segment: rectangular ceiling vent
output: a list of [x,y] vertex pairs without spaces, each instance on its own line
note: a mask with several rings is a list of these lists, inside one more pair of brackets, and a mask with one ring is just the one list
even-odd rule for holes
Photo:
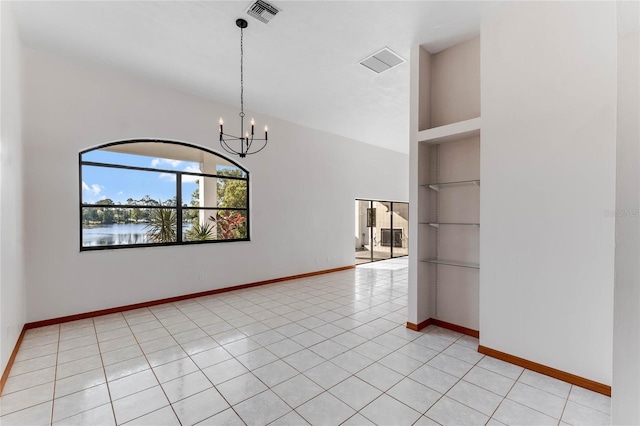
[[379,51],[369,56],[360,62],[360,64],[377,73],[381,73],[407,61],[389,49],[385,47]]
[[247,10],[247,14],[255,18],[264,23],[267,23],[281,11],[280,9],[265,1],[261,0],[257,0],[251,4]]

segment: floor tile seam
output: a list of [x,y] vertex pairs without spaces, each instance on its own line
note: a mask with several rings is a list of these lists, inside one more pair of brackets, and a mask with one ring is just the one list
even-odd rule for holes
[[[492,416],[488,416],[485,414],[452,397],[448,396],[448,394],[457,384],[461,382],[466,375],[484,358],[484,356],[479,360],[461,377],[451,386],[443,393],[441,395],[436,402],[435,401],[427,411],[437,404],[442,398],[446,397],[478,413],[491,419]],[[439,393],[441,393],[427,385],[423,384],[423,385],[428,387],[434,390]],[[449,373],[443,371],[443,370],[437,369],[447,374],[452,375]],[[502,400],[498,406],[498,407],[502,404]],[[433,368],[437,368],[438,367],[430,366]],[[426,416],[426,411],[424,415]],[[443,351],[447,349],[445,348]],[[441,351],[439,354],[443,352]]]
[[[332,385],[328,388],[323,388],[325,387],[310,377],[303,373],[302,373],[305,377],[313,382],[321,388],[322,388],[324,392],[328,392],[329,390],[330,389],[342,383],[352,377],[355,377],[361,380],[362,380],[354,374],[351,374],[350,372],[335,364],[331,363],[333,366],[337,367],[346,372],[349,373],[349,376]],[[325,360],[325,362],[331,362],[326,360]],[[366,382],[364,382],[368,384],[370,383]],[[308,371],[312,369],[307,370]],[[319,364],[320,365],[323,363]],[[314,368],[316,367],[311,367]]]
[[[369,403],[371,403],[380,398],[380,396],[385,395],[399,402],[414,411],[420,414],[419,418],[426,414],[426,413],[435,403],[435,402],[428,408],[423,412],[421,412],[410,406],[403,401],[399,399],[388,393],[392,389],[401,382],[406,379],[411,380],[419,384],[420,383],[408,377],[407,375],[388,389],[379,396]],[[362,411],[366,406],[361,409]],[[440,393],[436,391],[438,394]]]
[[[106,386],[107,392],[109,399],[109,404],[111,408],[111,412],[113,416],[114,421],[117,425],[117,420],[115,414],[115,410],[113,406],[113,400],[111,394],[111,390],[109,384],[109,382],[107,376],[106,369],[102,355],[100,351],[100,347],[98,342],[98,344],[99,354],[101,363],[102,371],[105,380],[104,385]],[[94,323],[94,330],[95,328],[95,321]],[[97,329],[96,332],[97,334]],[[54,403],[55,405],[55,400]]]
[[[569,399],[570,394],[573,386],[571,383],[567,382],[544,375],[546,377],[561,381],[561,382],[566,383],[570,385],[569,390],[566,397],[563,397],[556,394],[557,393],[549,392],[548,390],[542,389],[542,387],[537,385],[528,383],[520,380],[522,377],[521,375],[517,381],[518,382],[549,394],[562,399]],[[532,371],[534,370],[529,370],[525,368],[523,372],[523,374],[527,371]],[[543,373],[538,373],[541,374]]]
[[[493,373],[505,378],[510,379],[508,380],[514,381],[514,386],[516,382],[517,383],[519,378],[522,373],[522,372],[518,374],[518,378],[515,379],[498,372],[482,366],[483,365],[477,365],[475,366],[491,373]],[[484,358],[493,358],[489,356],[486,355],[482,357]],[[511,364],[509,365],[514,365],[515,367],[515,364]]]
[[[192,341],[180,343],[176,340],[172,333],[168,331],[164,325],[163,324],[163,328],[168,332],[170,337],[176,342],[177,346],[178,346],[186,353],[188,358],[194,363],[199,370],[201,370],[197,363],[192,359],[192,355],[193,354],[189,354],[189,353],[183,345],[184,344],[190,343]],[[198,324],[194,322],[193,322],[196,326],[197,327],[191,330],[193,330],[198,329],[203,332],[206,336],[212,339],[218,346],[218,347],[222,347],[218,341],[211,335],[207,332]],[[205,307],[208,311],[217,316],[215,313]],[[221,320],[230,326],[232,325],[228,323],[224,320]],[[151,354],[159,351],[156,351],[148,353]],[[194,354],[193,355],[197,355],[198,353],[205,352],[203,351]],[[143,349],[143,353],[145,354],[145,358],[146,358],[146,354]],[[199,339],[194,339],[196,340],[191,340],[194,341]],[[225,352],[227,352],[228,353],[229,352],[225,350]],[[163,350],[165,349],[161,349],[159,350]],[[228,354],[232,356],[230,353]],[[142,351],[142,346],[141,349]],[[210,348],[213,349],[215,348]]]
[[[490,389],[483,387],[483,386],[465,379],[465,378],[473,369],[473,368],[463,376],[461,380],[468,384],[478,387],[499,397],[504,399],[511,389],[511,387],[504,396]],[[510,386],[513,387],[513,386],[514,385]]]
[[143,326],[141,325],[148,324],[154,322],[158,322],[161,326],[162,324],[154,316],[153,318],[147,321],[141,322],[137,322],[133,324],[127,321],[128,326],[133,330],[134,327]]
[[[206,378],[211,383],[212,387],[202,390],[176,401],[172,402],[167,398],[168,403],[174,412],[175,416],[182,425],[182,422],[178,416],[173,406],[173,405],[186,400],[187,399],[203,393],[208,391],[212,389],[216,391],[223,399],[228,406],[222,410],[215,413],[209,417],[212,417],[220,413],[228,408],[232,408],[232,406],[223,395],[204,373],[203,373]],[[164,393],[164,390],[161,383],[160,385],[160,386]],[[159,409],[167,407],[165,405]]]
[[[118,351],[134,347],[140,347],[140,349],[143,353],[142,349],[137,342],[132,344],[131,344],[111,350],[107,351],[101,351],[99,346],[98,355],[102,356],[103,354],[107,354]],[[127,361],[134,358],[127,358],[129,359],[122,360],[112,363],[108,364],[103,364],[106,366],[117,364],[117,363]],[[104,359],[103,362],[104,363]]]
[[[268,390],[272,391],[275,395],[287,405],[291,410],[284,415],[286,415],[312,400],[326,392],[329,392],[329,390],[324,388],[315,382],[311,379],[301,373],[298,375],[303,375],[307,379],[311,381],[320,388],[322,392],[300,403],[295,407],[283,399],[273,388],[278,386],[284,383],[298,376],[294,376],[290,378],[271,387],[265,384],[268,388],[264,391]],[[251,398],[246,398],[245,401]],[[258,378],[261,382],[263,381]],[[271,423],[274,421],[270,422]]]
[[[61,396],[57,398],[53,398],[55,399],[53,400],[65,397],[89,389],[105,384],[107,384],[108,381],[105,373],[105,381],[102,383],[98,383],[88,387],[88,388],[81,389]],[[100,367],[89,370],[79,373],[74,374],[70,376],[67,376],[63,378],[56,380],[56,384],[60,381],[68,379],[84,374],[98,370],[103,370],[104,373],[104,368],[105,367],[101,366]]]
[[[556,398],[567,400],[569,399],[570,391],[569,394],[568,393],[566,397],[563,397],[534,385],[522,381],[521,382],[519,378],[516,382],[526,386],[528,386],[534,389],[545,393]],[[570,385],[570,390],[573,385],[567,382],[564,382]],[[527,371],[526,368],[525,371]]]
[[41,401],[20,409],[9,412],[3,412],[1,416],[0,417],[0,421],[5,417],[11,415],[36,407],[40,405],[45,404],[51,402],[53,406],[53,401],[54,400],[50,399],[49,400]]
[[[557,418],[553,416],[543,412],[530,406],[514,400],[508,397],[517,383],[522,383],[535,389],[542,390],[535,387],[519,381],[519,380],[527,369],[524,369],[514,383],[504,398],[505,400],[507,399],[512,402],[523,406],[546,416],[555,419],[553,420],[558,420],[558,425],[561,421],[561,418]],[[543,391],[551,395],[556,396],[545,391]],[[503,401],[500,405],[505,401]]]
[[558,425],[561,423],[565,413],[569,400],[570,395],[573,388],[573,385],[571,385],[569,391],[569,392],[563,406],[563,408],[559,418]]
[[[174,412],[174,414],[180,423],[181,423],[174,410],[171,403],[167,403],[167,405],[164,405],[155,410],[152,411],[127,420],[126,422],[122,422],[122,423],[118,422],[114,413],[114,418],[116,422],[116,426],[122,426],[128,424],[133,421],[137,419],[141,418],[156,411],[163,409],[167,407],[171,407]],[[150,389],[149,387],[148,389],[144,389],[146,390]]]
[[125,321],[124,320],[124,325],[112,328],[106,330],[98,331],[96,328],[96,332],[95,334],[97,340],[98,336],[103,335],[107,333],[113,332],[118,330],[126,328],[130,328],[129,324]]
[[[513,383],[505,394],[505,395],[492,414],[491,418],[493,418],[499,409],[507,398],[507,396],[513,389],[518,381],[518,380],[522,375],[524,371],[524,368],[523,371],[519,374],[518,378],[514,380],[515,379],[508,378],[513,381]],[[496,374],[500,374],[496,372],[491,370],[487,370]],[[478,365],[479,368],[483,368],[482,367]],[[514,402],[516,401],[508,400]],[[505,377],[507,376],[502,376]],[[526,407],[529,408],[531,407]]]
[[[440,423],[434,420],[430,417],[425,414],[423,416],[430,420],[431,421],[435,424],[438,425],[443,426],[445,426]],[[419,418],[418,421],[420,420]],[[415,426],[415,423],[414,424]]]
[[[55,376],[56,366],[51,366],[45,368],[33,371],[34,372],[36,372],[44,370],[49,368],[53,368],[54,370],[54,377],[52,380],[48,380],[42,383],[40,383],[32,385],[10,392],[6,392],[6,385],[1,396],[3,397],[14,394],[15,393],[24,391],[35,388],[36,387],[45,385],[52,382],[56,381]],[[10,377],[8,378],[18,378],[23,374]],[[25,374],[29,374],[33,372],[27,372],[29,373],[23,373]]]
[[[134,339],[136,340],[145,360],[149,366],[149,369],[154,376],[158,384],[157,386],[159,387],[166,399],[168,406],[170,406],[179,422],[181,423],[177,414],[174,409],[172,404],[165,390],[162,385],[162,383],[159,379],[154,369],[149,361],[145,352],[143,351],[139,341],[138,341],[136,336],[134,334]],[[114,418],[117,425],[119,425],[118,420],[115,414],[115,409],[113,406],[113,401],[111,398],[111,394],[109,393],[110,398],[113,410]],[[128,397],[139,393],[152,388],[156,386],[155,385],[150,388],[140,391],[134,393],[126,396]],[[127,422],[134,420],[143,416],[150,413],[146,413],[139,416],[135,418],[131,419],[130,418]],[[134,373],[123,377],[127,377],[138,373]],[[191,358],[190,360],[199,368]],[[159,408],[159,409],[167,407],[166,405]],[[109,382],[107,379],[107,386]],[[105,377],[106,375],[106,369],[105,371]],[[151,313],[155,316],[153,312]],[[173,336],[169,335],[173,338]],[[147,370],[142,370],[145,371]]]
[[[46,354],[48,353],[33,356],[30,358],[21,358],[25,356],[30,356],[28,355],[23,355],[20,357],[16,356],[14,363],[22,362],[25,361],[29,361],[33,359],[40,358],[44,356],[49,356],[53,355],[56,351],[51,351],[53,352]],[[55,346],[57,348],[59,343],[55,342],[51,342],[53,343],[48,343],[44,345],[35,347],[43,347],[49,345]],[[24,351],[28,351],[32,348],[26,348],[28,349],[24,349]]]
[[83,337],[82,335],[78,336],[75,336],[67,338],[63,338],[65,334],[71,334],[80,330],[91,329],[92,329],[95,334],[95,329],[93,325],[94,324],[90,324],[82,327],[71,329],[65,332],[61,330],[60,333],[60,341],[63,341],[70,340],[77,337]]
[[[55,401],[55,394],[57,381],[58,369],[58,362],[60,342],[60,328],[58,325],[58,349],[56,352],[56,361],[55,366],[54,377],[53,388],[51,398],[51,403],[50,420],[49,424],[53,424],[54,415]],[[91,323],[93,326],[93,319]]]
[[[73,377],[91,371],[102,369],[105,376],[105,382],[94,385],[89,387],[90,388],[81,389],[59,397],[56,397],[55,393],[55,389],[58,383],[57,374],[57,365],[63,365],[67,363],[57,364],[56,369],[54,384],[54,392],[51,400],[52,404],[51,420],[50,424],[53,424],[53,415],[54,413],[56,400],[70,396],[93,388],[98,386],[107,384],[106,378],[106,374],[101,359],[101,367],[70,375],[60,379],[61,380]],[[89,409],[58,420],[58,421],[67,419],[74,416],[98,407],[94,407]],[[111,404],[111,397],[109,397],[110,402]],[[109,391],[108,386],[106,391]],[[77,361],[83,360],[82,359],[76,360]]]
[[31,328],[27,329],[25,333],[25,337],[23,339],[24,342],[28,342],[28,341],[49,336],[60,332],[60,327],[59,329],[60,324],[54,324],[58,329],[45,330],[46,327],[50,327],[52,326],[47,326]]
[[[50,345],[54,343],[56,343],[60,340],[59,338],[54,341],[48,342],[44,342],[44,343],[32,346],[25,345],[26,342],[28,344],[30,340],[36,340],[37,338],[38,337],[33,337],[32,339],[26,340],[23,339],[21,345],[20,343],[20,347],[26,350],[39,348],[43,346]],[[53,335],[53,334],[54,333],[50,334]]]
[[[603,411],[593,406],[586,405],[570,398],[571,393],[570,393],[568,398],[567,399],[567,405],[569,401],[570,402],[579,405],[583,407],[589,408],[600,413],[604,414],[608,416],[612,416],[610,410],[609,412]],[[572,385],[572,390],[574,387],[578,387],[580,386],[574,385]]]
[[[57,362],[56,364],[34,370],[25,371],[24,373],[21,373],[13,375],[10,374],[8,378],[7,376],[7,381],[10,379],[16,379],[27,374],[37,373],[39,371],[45,370],[48,368],[57,368]],[[20,392],[21,389],[10,393],[6,393],[6,389],[4,389],[2,393],[2,396],[9,395],[16,392]],[[40,383],[40,385],[29,386],[30,389],[31,388],[35,386],[39,386],[44,384],[45,383]],[[53,354],[46,355],[44,356],[48,356],[55,355],[57,357],[56,353],[51,353]]]
[[[257,397],[270,391],[274,395],[288,407],[291,409],[281,417],[288,414],[292,411],[296,411],[285,401],[270,387],[264,383],[261,379],[254,375],[254,376],[266,386],[266,388],[260,392],[245,399],[233,405],[228,402],[222,393],[218,391],[225,400],[229,406],[246,425],[246,423],[240,414],[237,412],[235,407],[253,398]],[[271,423],[278,419],[276,419],[269,423]]]
[[[329,391],[325,389],[320,386],[323,390],[323,392],[315,396],[306,402],[302,404],[295,409],[292,410],[296,412],[296,413],[306,421],[309,425],[314,426],[313,422],[309,419],[304,416],[303,413],[299,412],[297,409],[319,397],[325,393],[329,393],[332,397],[334,395],[329,392]],[[353,410],[349,405],[340,400],[342,403],[346,405]],[[356,414],[358,412],[356,411],[352,416]]]
[[[295,410],[296,409],[292,409],[292,410],[273,420],[267,423],[266,426],[269,426],[293,412],[299,415]],[[246,426],[246,423],[245,424]]]

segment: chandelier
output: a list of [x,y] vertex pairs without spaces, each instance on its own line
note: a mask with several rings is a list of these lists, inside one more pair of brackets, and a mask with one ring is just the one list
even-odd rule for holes
[[[268,139],[268,128],[265,124],[264,131],[264,138],[254,138],[254,131],[255,122],[252,117],[250,124],[250,130],[245,131],[244,124],[245,113],[244,112],[244,93],[243,58],[244,54],[243,49],[243,29],[247,28],[248,24],[246,20],[242,19],[237,19],[236,24],[240,29],[240,109],[240,136],[236,136],[224,133],[223,128],[224,121],[220,117],[219,135],[221,147],[229,153],[243,158],[250,154],[254,154],[261,151],[266,147]],[[233,149],[239,145],[239,150]],[[254,146],[256,141],[261,143]]]

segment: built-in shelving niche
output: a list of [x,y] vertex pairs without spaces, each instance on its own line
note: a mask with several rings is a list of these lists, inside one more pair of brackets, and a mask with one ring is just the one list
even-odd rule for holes
[[430,317],[472,330],[479,330],[480,215],[480,135],[481,129],[480,106],[480,43],[478,37],[432,55],[421,47],[419,81],[418,178],[419,182],[418,207],[418,284],[426,287],[427,300],[419,301],[425,304]]

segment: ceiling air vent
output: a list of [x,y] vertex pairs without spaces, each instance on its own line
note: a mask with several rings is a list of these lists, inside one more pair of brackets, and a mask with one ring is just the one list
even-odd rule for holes
[[264,23],[267,23],[281,11],[281,10],[274,6],[262,0],[257,0],[251,4],[247,10],[247,14],[255,18]]
[[407,61],[386,47],[361,61],[360,64],[377,73],[380,73],[392,68]]

